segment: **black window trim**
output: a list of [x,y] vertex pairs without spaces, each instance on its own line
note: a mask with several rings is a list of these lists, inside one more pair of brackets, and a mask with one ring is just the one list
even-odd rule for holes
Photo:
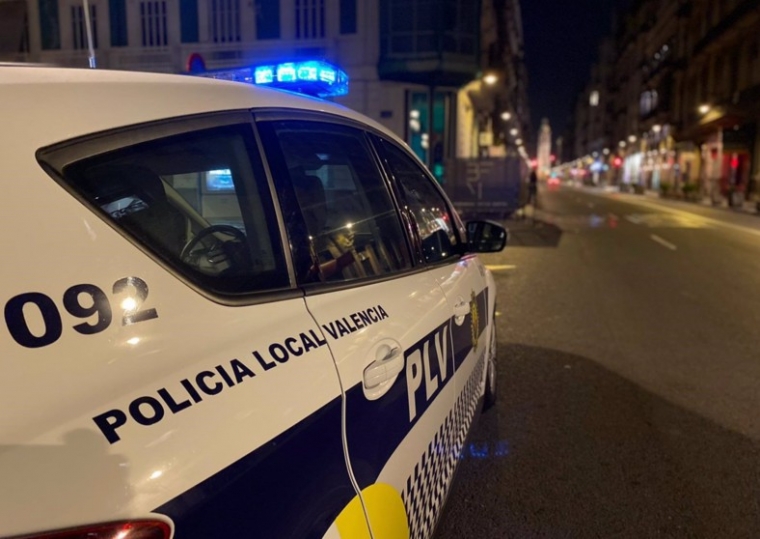
[[[463,236],[463,230],[459,227],[460,220],[443,189],[424,165],[412,156],[411,152],[385,135],[375,135],[373,142],[380,157],[386,174],[392,179],[398,193],[399,201],[406,205],[406,200],[403,191],[387,163],[383,144],[389,144],[406,154],[420,167],[424,174],[432,184],[441,197],[452,220],[452,227],[459,242],[459,248],[451,255],[443,259],[433,262],[425,261],[422,252],[422,239],[416,226],[412,226],[416,247],[419,253],[421,264],[428,268],[450,265],[454,262],[460,260],[467,255],[467,243]],[[411,223],[417,222],[409,210],[403,209],[407,213]]]
[[[207,299],[224,306],[246,306],[303,297],[303,291],[296,286],[290,250],[287,243],[283,243],[284,226],[271,176],[259,144],[258,134],[251,110],[242,109],[228,111],[194,114],[119,127],[88,134],[38,149],[35,156],[41,167],[59,186],[89,209],[99,218],[157,264],[185,285]],[[213,291],[194,282],[158,255],[150,248],[105,216],[102,211],[83,196],[57,172],[70,164],[89,158],[137,144],[213,128],[248,124],[251,129],[252,150],[257,153],[264,169],[270,201],[274,206],[279,232],[276,236],[280,241],[285,263],[288,269],[289,281],[287,288],[226,294]]]
[[412,256],[413,267],[424,267],[425,264],[420,237],[417,232],[414,220],[403,199],[403,194],[401,190],[385,165],[383,157],[380,152],[380,148],[377,142],[379,139],[378,134],[365,132],[373,157],[384,181],[391,194],[393,202],[401,218],[401,222],[408,246],[408,250]]
[[[359,130],[362,134],[366,142],[374,164],[384,183],[390,192],[392,202],[399,218],[399,225],[405,238],[408,252],[412,264],[410,268],[379,276],[373,276],[345,281],[317,282],[299,285],[301,289],[307,296],[376,284],[390,281],[426,271],[428,267],[418,261],[417,247],[412,239],[400,207],[394,184],[390,179],[376,152],[375,146],[369,135],[378,135],[387,139],[388,135],[371,125],[349,118],[327,112],[284,108],[263,108],[252,110],[255,123],[259,124],[280,121],[314,122],[345,126]],[[267,172],[270,177],[272,173],[266,161]],[[288,253],[289,259],[292,260],[292,253]]]

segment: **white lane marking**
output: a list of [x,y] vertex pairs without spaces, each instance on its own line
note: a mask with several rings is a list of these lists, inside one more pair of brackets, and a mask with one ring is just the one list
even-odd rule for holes
[[650,237],[652,240],[669,249],[674,251],[677,250],[677,246],[658,236],[654,234],[650,235]]
[[517,265],[486,265],[486,269],[487,268],[492,271],[498,271],[511,270],[516,269]]

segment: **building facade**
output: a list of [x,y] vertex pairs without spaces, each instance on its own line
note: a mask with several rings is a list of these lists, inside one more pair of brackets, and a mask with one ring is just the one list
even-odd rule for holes
[[[689,198],[709,197],[716,203],[740,204],[748,198],[757,198],[760,175],[760,6],[756,0],[729,0],[722,2],[703,0],[638,0],[624,17],[614,37],[613,74],[607,86],[613,103],[605,113],[612,128],[608,165],[616,158],[621,170],[609,176],[610,182],[680,194]],[[593,112],[580,97],[576,109],[576,157],[585,158],[598,150],[591,137],[584,135],[584,123]]]
[[[1,37],[0,61],[34,62],[73,67],[88,67],[91,45],[98,68],[180,73],[225,69],[301,59],[324,59],[342,67],[350,77],[350,92],[336,101],[361,112],[390,128],[406,141],[438,178],[443,178],[446,161],[456,155],[459,90],[491,67],[482,51],[493,52],[505,74],[497,86],[501,97],[525,89],[512,71],[521,68],[512,58],[522,54],[522,42],[518,0],[353,0],[86,0],[0,0]],[[524,95],[504,105],[515,111],[528,110]],[[89,34],[85,5],[89,6]],[[484,7],[489,10],[489,17],[482,16]],[[481,26],[496,21],[492,28]]]
[[[325,59],[340,66],[350,75],[350,94],[336,100],[379,121],[407,140],[418,155],[439,174],[438,166],[455,151],[454,128],[457,90],[464,84],[476,78],[479,71],[480,6],[467,0],[250,0],[88,0],[92,43],[98,68],[182,73],[232,68],[301,59]],[[88,67],[89,45],[83,0],[1,0],[9,6],[14,4],[15,25],[6,20],[8,27],[24,28],[25,42],[19,38],[4,44],[0,60],[37,62],[65,66]]]
[[518,0],[481,0],[481,27],[480,54],[481,76],[462,87],[459,93],[459,121],[457,125],[457,158],[496,157],[519,154],[526,158],[528,154],[526,141],[530,138],[530,125],[527,92],[527,73],[524,61],[524,47],[520,5]]

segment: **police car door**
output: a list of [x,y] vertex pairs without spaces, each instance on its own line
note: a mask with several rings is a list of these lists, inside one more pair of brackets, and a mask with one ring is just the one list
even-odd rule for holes
[[438,184],[415,159],[399,145],[383,139],[375,139],[384,163],[399,188],[403,202],[416,226],[424,260],[435,280],[443,289],[453,314],[451,321],[451,334],[454,362],[454,374],[457,389],[456,400],[452,417],[453,450],[459,453],[478,407],[478,402],[483,393],[485,377],[485,357],[489,319],[489,302],[485,268],[477,257],[467,255],[463,243],[465,233],[457,215],[452,211]]
[[[272,172],[279,185],[284,215],[296,215],[289,225],[298,281],[306,291],[306,304],[325,335],[336,362],[345,398],[344,430],[352,473],[371,523],[375,539],[397,539],[411,536],[426,537],[437,515],[455,456],[449,452],[451,408],[455,400],[452,380],[451,311],[434,275],[413,264],[409,239],[365,132],[353,125],[291,119],[285,116],[259,123]],[[351,510],[354,518],[363,517],[358,501]]]
[[[16,503],[0,507],[0,520],[12,531],[79,525],[159,512],[172,518],[180,539],[223,537],[319,538],[327,533],[339,512],[356,494],[346,470],[341,433],[342,398],[332,356],[295,283],[283,245],[285,237],[256,145],[250,113],[240,112],[185,118],[126,129],[44,151],[40,158],[59,181],[88,207],[84,206],[46,177],[40,181],[40,198],[50,215],[37,225],[40,236],[54,238],[44,252],[56,264],[31,264],[16,273],[18,295],[3,299],[8,332],[0,347],[7,368],[16,373],[3,388],[4,403],[24,402],[27,413],[2,431],[20,444],[0,458],[1,491]],[[20,511],[13,507],[39,507],[44,512]]]

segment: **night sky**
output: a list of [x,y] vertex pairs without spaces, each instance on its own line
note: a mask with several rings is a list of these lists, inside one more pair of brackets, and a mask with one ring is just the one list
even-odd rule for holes
[[569,116],[573,111],[576,97],[590,77],[590,67],[597,57],[598,46],[602,37],[611,34],[613,11],[624,9],[630,0],[576,0],[561,2],[554,0],[524,0],[520,2],[522,10],[525,48],[525,60],[528,72],[528,93],[533,133],[537,135],[542,117],[549,117],[554,139],[565,131]]

